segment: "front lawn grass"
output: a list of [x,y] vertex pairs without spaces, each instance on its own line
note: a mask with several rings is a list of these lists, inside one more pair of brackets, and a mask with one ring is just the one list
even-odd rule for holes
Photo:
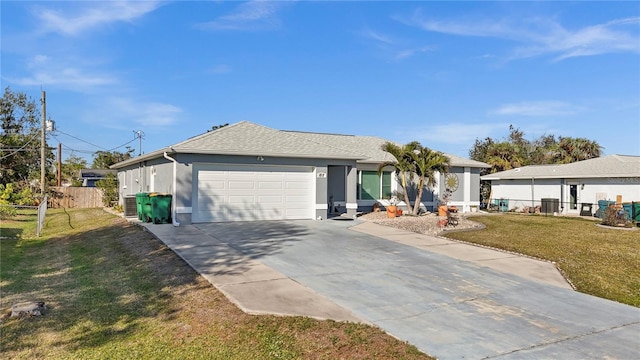
[[[388,335],[374,327],[346,322],[322,321],[303,317],[253,316],[241,311],[169,249],[147,232],[99,209],[83,209],[67,210],[50,209],[47,213],[44,230],[40,238],[35,237],[35,217],[24,216],[2,221],[0,235],[0,307],[4,314],[0,323],[0,351],[3,359],[223,359],[432,359],[412,346]],[[20,319],[6,317],[12,304],[25,301],[44,301],[49,309],[44,316]]]
[[523,254],[555,262],[564,274],[574,285],[578,291],[638,307],[640,307],[640,230],[633,231],[598,227],[595,221],[581,218],[537,215],[501,214],[500,215],[474,216],[469,219],[485,224],[486,229],[472,232],[454,232],[444,235],[449,238],[493,247]]

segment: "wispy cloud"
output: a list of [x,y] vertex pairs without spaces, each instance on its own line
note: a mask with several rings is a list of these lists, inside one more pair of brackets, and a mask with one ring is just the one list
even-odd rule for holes
[[281,27],[281,22],[279,15],[283,8],[290,5],[286,2],[268,1],[250,1],[239,5],[230,13],[219,17],[211,21],[197,24],[198,28],[209,30],[223,30],[246,31],[273,30]]
[[424,53],[426,52],[433,51],[432,47],[425,46],[425,47],[401,50],[401,51],[397,53],[396,58],[398,60],[400,60],[408,58],[420,53]]
[[153,11],[161,5],[156,1],[101,1],[99,2],[92,2],[74,3],[72,10],[64,11],[47,8],[38,7],[34,9],[35,15],[39,20],[43,30],[47,32],[59,33],[65,35],[76,36],[94,28],[116,22],[129,22]]
[[372,29],[366,28],[360,32],[360,35],[364,37],[375,41],[378,42],[390,45],[394,44],[395,41],[389,36],[373,30]]
[[472,124],[457,122],[449,122],[445,124],[431,126],[419,129],[415,132],[408,134],[408,138],[417,139],[424,145],[429,147],[436,148],[433,144],[463,145],[467,146],[474,143],[475,139],[482,139],[493,136],[495,132],[508,128],[508,124],[501,123],[491,124]]
[[462,36],[491,37],[511,40],[523,44],[514,48],[507,56],[509,60],[545,55],[553,55],[555,61],[581,56],[586,56],[610,53],[629,52],[640,53],[640,40],[637,29],[640,22],[640,17],[633,17],[613,20],[606,23],[593,25],[575,29],[568,29],[555,20],[548,18],[509,19],[438,20],[427,19],[420,11],[416,11],[411,17],[394,17],[400,22],[429,31]]
[[491,114],[498,115],[509,115],[535,117],[542,116],[547,116],[570,115],[580,112],[584,110],[582,107],[573,105],[569,103],[558,101],[534,101],[532,102],[524,102],[505,104],[502,105],[498,108],[490,112]]
[[395,60],[403,60],[414,56],[418,54],[433,51],[433,47],[429,46],[411,47],[407,46],[407,41],[398,40],[389,35],[367,28],[366,28],[358,33],[359,35],[366,39],[372,40],[376,45],[378,47],[387,53],[390,53]]
[[4,78],[9,82],[24,86],[39,86],[56,87],[76,91],[88,91],[102,86],[118,84],[120,80],[113,74],[85,69],[79,61],[73,62],[73,65],[66,64],[43,54],[37,54],[25,61],[27,70],[30,75],[19,77],[14,77],[8,76]]
[[168,103],[136,101],[130,98],[112,98],[106,101],[106,103],[109,109],[108,113],[112,120],[119,121],[125,121],[128,123],[134,123],[141,126],[151,127],[158,126],[165,126],[173,124],[178,120],[178,116],[184,111],[179,107]]

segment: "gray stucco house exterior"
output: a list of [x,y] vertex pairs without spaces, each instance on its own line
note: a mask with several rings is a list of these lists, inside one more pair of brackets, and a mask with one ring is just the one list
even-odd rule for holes
[[[355,216],[358,211],[369,211],[376,202],[388,205],[395,191],[402,190],[391,168],[378,176],[378,164],[394,159],[380,148],[387,140],[378,137],[328,134],[277,130],[246,121],[242,121],[194,137],[173,145],[115,164],[110,168],[118,170],[120,202],[140,192],[156,192],[172,194],[172,217],[174,225],[207,222],[294,219],[325,219],[334,214],[344,214]],[[480,170],[489,166],[483,163],[447,154],[451,161],[451,169],[446,179],[457,186],[448,203],[467,211],[479,204]],[[437,206],[438,196],[443,192],[444,174],[439,174],[439,183],[435,188],[425,192],[421,201],[423,207],[431,211]]]
[[571,215],[585,214],[585,210],[593,214],[597,209],[597,205],[600,200],[617,201],[619,195],[623,202],[640,202],[640,156],[624,155],[610,155],[566,164],[544,165],[532,165],[482,176],[482,180],[491,181],[492,200],[498,202],[502,199],[507,200],[502,202],[507,210],[522,209],[526,206],[533,207],[541,205],[543,199],[555,199],[558,205],[554,212]]

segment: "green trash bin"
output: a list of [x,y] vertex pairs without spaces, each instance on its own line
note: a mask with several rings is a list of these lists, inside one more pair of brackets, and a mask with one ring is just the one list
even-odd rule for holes
[[149,193],[141,192],[136,194],[136,198],[137,214],[138,220],[147,221],[145,215],[150,216],[150,210],[149,205],[150,207]]
[[640,202],[632,202],[632,208],[633,212],[632,213],[632,221],[639,222],[640,222]]
[[630,220],[630,221],[633,220],[633,205],[630,201],[629,203],[624,203],[622,204],[624,213],[625,219]]
[[150,219],[154,224],[167,223],[171,222],[171,200],[172,196],[169,194],[153,193],[149,195],[150,201],[151,214]]

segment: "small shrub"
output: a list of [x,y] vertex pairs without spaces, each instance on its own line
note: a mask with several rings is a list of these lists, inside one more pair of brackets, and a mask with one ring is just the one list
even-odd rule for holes
[[7,219],[13,217],[17,215],[17,211],[16,210],[13,206],[2,204],[0,204],[0,219]]
[[118,200],[118,193],[117,188],[118,182],[115,174],[108,174],[105,178],[96,182],[96,186],[102,189],[103,194],[102,198],[104,206],[111,207],[117,204]]
[[619,226],[630,227],[632,222],[628,219],[623,211],[612,206],[604,210],[604,215],[602,219],[602,224],[609,226]]

